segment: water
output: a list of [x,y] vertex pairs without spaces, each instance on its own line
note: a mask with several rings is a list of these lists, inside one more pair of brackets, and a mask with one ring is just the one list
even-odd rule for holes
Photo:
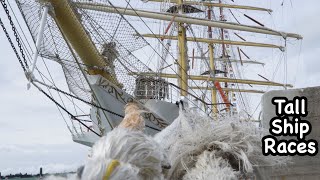
[[34,177],[30,178],[14,178],[9,180],[38,180],[38,178]]

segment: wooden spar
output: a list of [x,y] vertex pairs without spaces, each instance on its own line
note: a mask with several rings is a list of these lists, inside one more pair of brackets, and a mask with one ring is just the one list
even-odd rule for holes
[[240,22],[235,16],[231,10],[230,8],[229,11],[233,17],[237,22],[238,24],[242,24]]
[[[200,1],[184,1],[183,5],[184,4],[191,5],[199,5],[211,7],[219,7],[230,8],[239,9],[252,10],[261,11],[265,11],[269,13],[273,12],[272,11],[271,9],[262,8],[258,7],[248,6],[239,5],[225,4],[216,3]],[[149,0],[147,1],[154,2],[165,2],[167,1],[161,0]],[[170,3],[177,3],[177,0],[171,0]]]
[[264,27],[264,24],[263,24],[251,17],[245,14],[244,15],[244,16],[254,22],[263,27]]
[[171,65],[168,65],[162,68],[160,68],[161,71],[167,68],[172,66],[174,64],[169,64]]
[[195,49],[193,47],[192,56],[192,69],[194,69],[194,61],[195,53]]
[[243,50],[239,48],[240,52],[244,55],[249,59],[250,59],[250,58]]
[[[228,88],[222,88],[223,91],[237,92],[252,93],[259,93],[261,94],[266,93],[264,91],[256,90],[238,89]],[[190,87],[190,89],[200,89],[204,90],[202,89],[213,90],[211,89],[217,90],[216,88],[204,87]]]
[[246,39],[245,39],[238,34],[234,32],[235,35],[239,38],[244,41],[246,41]]
[[265,77],[259,74],[257,75],[259,76],[267,81],[268,81],[270,80]]
[[243,25],[234,23],[217,21],[198,18],[191,17],[184,15],[178,14],[164,13],[148,11],[140,10],[134,10],[126,8],[117,7],[109,6],[103,4],[93,3],[74,3],[79,8],[97,11],[111,13],[120,13],[124,15],[134,16],[138,16],[146,18],[156,19],[160,20],[171,21],[173,18],[173,16],[177,16],[174,18],[174,22],[191,24],[196,25],[208,26],[212,27],[230,29],[242,31],[250,32],[280,36],[286,38],[291,38],[302,39],[302,36],[297,34],[292,33],[288,33],[277,31],[267,28],[263,27]]
[[[194,75],[189,75],[189,79],[196,80],[200,80],[207,81],[205,80],[211,81],[226,82],[230,83],[247,84],[256,85],[275,86],[290,87],[292,88],[293,86],[289,84],[283,84],[270,81],[259,81],[255,80],[239,79],[228,78],[222,77],[208,78],[208,76]],[[146,73],[132,72],[127,74],[132,75],[138,75],[153,76],[157,76],[160,74],[154,73]],[[171,74],[161,73],[160,76],[166,78],[171,78],[175,79],[178,78],[176,74]]]
[[[48,0],[53,7],[50,13],[61,31],[64,35],[66,39],[77,53],[84,64],[88,65],[90,67],[94,67],[94,66],[98,67],[103,68],[108,65],[103,58],[88,35],[81,23],[79,19],[79,16],[72,6],[68,0]],[[101,75],[116,85],[120,86],[119,82],[111,74],[106,72],[102,70],[92,69],[88,68],[89,74],[94,75],[98,74]]]
[[168,25],[164,33],[164,34],[168,34],[167,33],[171,27],[173,23],[173,21],[175,17],[176,16],[174,16]]
[[[222,61],[234,63],[241,63],[240,60],[236,59],[219,58],[215,58],[215,61]],[[246,63],[250,64],[254,64],[265,65],[264,63],[258,61],[250,60],[242,60],[243,65],[244,64]],[[203,59],[202,57],[196,56],[195,55],[194,59]],[[209,59],[208,57],[204,57],[205,59]]]
[[[187,49],[186,44],[187,46],[186,35],[186,29],[183,22],[179,22],[178,25],[178,47],[179,51],[178,64],[178,72],[179,76],[178,80],[178,84],[181,89],[180,91],[180,95],[186,97],[188,96],[188,72]],[[178,0],[179,10],[179,14],[182,14],[183,12],[182,8],[183,0]],[[175,17],[171,19],[174,21]]]
[[[209,61],[210,69],[212,73],[212,76],[215,77],[215,67],[214,50],[214,45],[211,43],[208,44],[209,56]],[[212,104],[217,104],[217,91],[216,89],[212,89],[211,92],[211,98]],[[212,105],[212,117],[216,118],[217,116],[218,110],[217,106]],[[209,26],[208,29],[208,35],[209,39],[212,39],[212,27]],[[210,6],[207,11],[207,15],[209,20],[211,20],[211,13],[212,9]]]
[[242,67],[243,65],[242,58],[241,54],[240,49],[241,48],[237,47],[239,57]]
[[[216,72],[215,71],[215,64],[214,53],[214,49],[213,44],[209,44],[209,59],[210,69],[212,72]],[[216,89],[212,89],[211,92],[211,98],[212,104],[216,104],[217,104],[217,91]],[[212,105],[212,114],[215,119],[217,116],[218,110],[217,106]],[[215,75],[215,73],[214,73],[214,77]]]
[[[277,48],[283,51],[284,47],[272,44],[258,43],[253,42],[233,41],[228,40],[212,39],[201,38],[191,37],[186,37],[187,41],[194,42],[199,42],[211,44],[225,44],[243,46],[261,47],[268,48]],[[178,37],[176,36],[163,35],[149,34],[141,34],[141,36],[149,38],[161,38],[165,39],[178,40]]]
[[227,109],[230,109],[230,104],[231,104],[228,98],[227,93],[224,93],[229,91],[226,91],[224,92],[221,87],[220,83],[218,81],[214,81],[214,84],[215,86],[219,92],[222,98],[224,103],[225,103]]

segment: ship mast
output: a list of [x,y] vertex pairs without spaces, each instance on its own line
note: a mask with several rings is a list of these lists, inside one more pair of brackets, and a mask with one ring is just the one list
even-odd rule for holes
[[[102,68],[110,66],[103,58],[100,54],[98,50],[89,36],[88,36],[86,31],[80,20],[79,15],[73,8],[69,0],[47,0],[44,2],[50,2],[53,10],[51,13],[52,17],[55,21],[60,30],[67,41],[73,47],[75,51],[79,56],[83,63],[88,66],[88,73],[91,75],[100,75],[107,79],[119,87],[122,87],[122,84],[118,82],[117,78],[109,72],[107,72]],[[97,68],[91,68],[93,67],[99,67]]]
[[[212,72],[213,77],[215,77],[215,70],[214,53],[214,48],[212,43],[210,43],[208,44],[209,54],[209,59],[210,69]],[[213,105],[212,106],[212,116],[215,117],[217,116],[218,111],[217,106],[214,105],[217,104],[217,92],[215,88],[214,87],[211,91],[211,100]],[[210,26],[208,26],[208,38],[211,39],[212,39],[212,27]],[[207,13],[209,21],[210,19],[211,21],[211,16],[212,8],[210,7],[208,7]]]
[[[226,47],[224,41],[225,39],[224,28],[222,28],[220,29],[221,33],[221,40],[223,43],[221,44],[222,48],[222,53],[221,58],[225,59],[224,58],[228,59],[229,57],[229,56],[226,52]],[[228,76],[228,62],[225,62],[223,63],[224,67],[224,77],[227,78]],[[226,21],[224,17],[223,10],[223,6],[221,6],[219,7],[220,13],[220,21],[222,22]],[[224,91],[224,93],[227,99],[229,99],[229,91]],[[227,89],[228,89],[228,84],[226,81],[224,84],[224,88]],[[229,106],[226,107],[226,112],[229,112],[230,110]],[[223,1],[219,0],[219,4],[222,4],[222,2]]]
[[[185,97],[186,96],[188,95],[188,67],[187,58],[186,33],[186,29],[184,25],[184,23],[179,22],[178,25],[178,47],[179,51],[178,64],[178,72],[179,76],[178,81],[178,85],[181,89],[180,90],[180,95]],[[179,14],[183,14],[183,0],[178,0],[179,11],[178,12]]]
[[[226,50],[225,43],[224,43],[221,44],[222,48],[222,58],[228,58],[226,59],[230,58],[228,56],[230,55],[226,54]],[[228,67],[228,62],[226,62],[228,61],[224,62],[224,77],[226,78],[228,77],[227,70],[228,72],[227,65]],[[223,12],[223,7],[221,6],[219,7],[220,13],[220,21],[225,21],[224,15]],[[221,33],[221,38],[222,42],[224,42],[224,35],[225,37],[224,32],[224,28],[222,28],[220,29]],[[226,91],[224,92],[227,99],[229,99],[228,92],[229,91]],[[228,84],[226,81],[224,84],[224,88],[226,89],[228,88]],[[227,106],[226,111],[229,112],[229,108]],[[219,0],[219,4],[222,4],[222,2],[223,1]]]
[[[149,18],[175,22],[178,23],[178,37],[163,36],[163,39],[174,39],[178,40],[178,74],[173,75],[169,74],[161,74],[160,77],[177,78],[178,84],[180,88],[180,95],[185,98],[188,94],[188,79],[195,80],[203,80],[212,81],[216,87],[211,89],[212,113],[216,115],[218,110],[216,107],[217,101],[217,89],[225,101],[228,97],[228,93],[233,88],[228,88],[228,82],[235,83],[239,83],[263,85],[284,86],[289,85],[270,82],[266,82],[228,78],[228,65],[225,61],[224,68],[225,72],[224,77],[216,77],[215,72],[214,44],[222,44],[222,53],[221,57],[217,59],[230,60],[226,48],[226,44],[232,44],[252,46],[278,48],[282,49],[282,47],[268,44],[246,42],[226,41],[224,31],[226,29],[274,35],[286,38],[290,37],[299,39],[303,39],[300,35],[291,33],[286,33],[262,27],[243,25],[234,23],[224,22],[223,8],[227,6],[219,0],[220,3],[208,4],[208,19],[195,18],[184,15],[185,10],[184,4],[184,0],[176,0],[178,10],[175,14],[167,13],[159,13],[142,10],[134,10],[125,8],[109,6],[104,4],[94,3],[88,3],[74,2],[66,0],[45,0],[52,4],[54,11],[53,17],[57,25],[62,33],[83,62],[93,68],[88,68],[88,73],[92,75],[100,74],[101,75],[116,85],[122,87],[114,75],[100,68],[111,66],[103,58],[92,40],[81,23],[79,15],[71,4],[78,8],[102,12],[113,13],[121,13],[122,15],[137,16],[145,18]],[[203,76],[188,76],[188,68],[187,41],[194,41],[208,43],[209,57],[209,63],[211,74],[210,78]],[[208,27],[208,39],[200,38],[187,38],[186,33],[186,24],[194,24]],[[212,7],[219,7],[220,11],[220,21],[212,20]],[[218,40],[212,38],[212,28],[218,28],[221,32],[221,38]],[[219,82],[224,83],[224,92],[222,91]],[[151,72],[148,76],[154,76]],[[157,36],[153,34],[153,39]],[[148,35],[139,35],[146,37]],[[231,110],[227,107],[227,111]],[[242,8],[238,6],[236,8]]]

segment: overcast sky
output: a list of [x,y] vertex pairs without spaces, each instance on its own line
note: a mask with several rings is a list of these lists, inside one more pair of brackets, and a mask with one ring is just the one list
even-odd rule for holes
[[[83,162],[89,149],[73,142],[69,133],[56,107],[46,98],[34,88],[28,91],[26,90],[27,82],[18,62],[1,28],[0,33],[0,115],[0,173],[5,174],[19,172],[37,173],[40,166],[42,166],[46,172],[56,172],[73,170]],[[276,26],[285,31],[296,32],[304,36],[302,43],[296,41],[290,50],[291,43],[289,44],[288,57],[289,76],[288,81],[297,87],[320,86],[320,62],[319,58],[320,52],[320,25],[319,21],[320,13],[319,9],[320,5],[319,0],[310,0],[306,1],[296,0],[284,0],[284,9],[281,5],[282,0],[267,0],[259,6],[271,7],[275,10],[273,17]],[[0,16],[3,21],[6,19],[1,6]],[[243,4],[247,0],[234,0]],[[60,73],[57,69],[56,76]]]

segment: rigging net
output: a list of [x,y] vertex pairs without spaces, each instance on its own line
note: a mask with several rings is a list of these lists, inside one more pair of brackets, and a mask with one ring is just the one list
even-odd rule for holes
[[[108,56],[103,58],[108,63],[112,62],[108,70],[112,72],[113,76],[126,91],[128,93],[133,95],[134,91],[135,78],[127,74],[131,72],[152,72],[144,63],[134,56],[133,52],[147,45],[145,41],[140,37],[136,36],[137,32],[120,14],[105,13],[89,10],[77,9],[76,12],[87,34],[99,52],[103,56]],[[53,18],[54,14],[48,17],[44,33],[44,38],[38,53],[43,57],[54,60],[61,64],[70,90],[75,95],[87,101],[91,101],[91,95],[89,86],[86,81],[84,76],[78,66],[72,51],[65,40]],[[36,39],[38,32],[38,28],[41,17],[41,8],[43,4],[37,2],[25,0],[16,0],[20,10],[26,22],[34,40]],[[106,70],[106,67],[93,67],[88,64],[82,63],[78,65],[83,69],[87,70],[90,68],[96,68]],[[108,1],[99,0],[88,1],[81,0],[82,3],[89,2],[110,5]],[[72,8],[76,8],[74,3],[70,3]],[[79,58],[78,54],[76,58]]]

